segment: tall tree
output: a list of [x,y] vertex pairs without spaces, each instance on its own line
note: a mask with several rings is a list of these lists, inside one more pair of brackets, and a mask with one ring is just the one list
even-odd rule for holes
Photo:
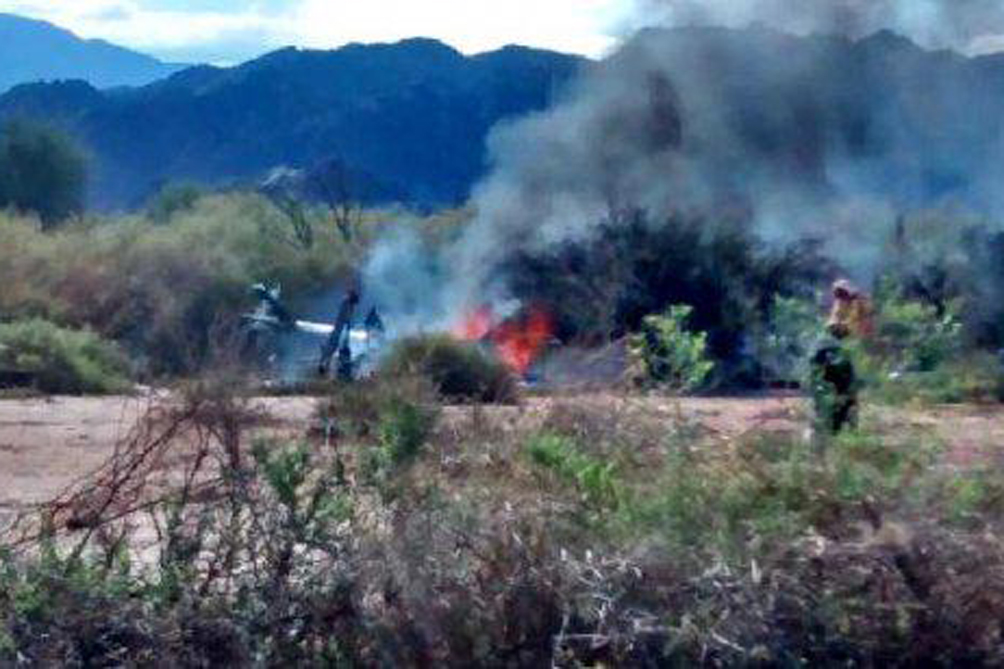
[[87,162],[83,153],[67,135],[51,127],[28,121],[12,121],[0,131],[0,206],[37,213],[45,229],[52,229],[68,218],[83,213],[87,178]]

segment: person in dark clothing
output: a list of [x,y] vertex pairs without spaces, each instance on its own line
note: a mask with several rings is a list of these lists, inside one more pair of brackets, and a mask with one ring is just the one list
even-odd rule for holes
[[348,337],[345,337],[338,351],[338,355],[337,376],[340,381],[352,381],[354,377],[354,368],[351,348],[349,344]]
[[853,362],[845,344],[848,333],[846,329],[837,323],[828,328],[829,335],[818,347],[811,360],[811,381],[817,428],[835,436],[848,428],[856,427],[858,410],[858,381]]
[[349,290],[341,304],[332,332],[322,347],[318,370],[320,376],[327,376],[331,358],[338,353],[338,375],[343,379],[352,375],[352,360],[350,344],[350,332],[355,312],[359,302],[359,294],[355,288]]

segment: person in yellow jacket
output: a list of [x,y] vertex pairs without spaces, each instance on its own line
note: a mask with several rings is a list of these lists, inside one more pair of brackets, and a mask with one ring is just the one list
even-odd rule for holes
[[873,309],[871,301],[869,297],[857,289],[847,280],[839,280],[834,283],[832,289],[833,303],[827,323],[827,330],[842,337],[850,337],[862,340],[867,340],[871,338],[874,332]]
[[832,290],[833,303],[826,325],[826,335],[818,345],[811,361],[811,388],[815,408],[817,429],[830,434],[838,434],[847,428],[856,426],[858,410],[858,392],[860,384],[847,343],[851,339],[868,340],[873,334],[873,311],[870,299],[855,288],[845,279],[834,283]]

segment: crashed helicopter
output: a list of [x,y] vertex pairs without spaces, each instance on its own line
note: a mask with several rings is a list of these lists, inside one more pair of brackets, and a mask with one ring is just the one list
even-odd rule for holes
[[[245,350],[256,358],[267,371],[279,374],[286,379],[303,377],[305,369],[310,370],[310,360],[317,374],[326,378],[330,373],[334,359],[337,378],[350,380],[366,374],[371,370],[376,356],[384,343],[385,327],[376,307],[371,308],[360,327],[356,325],[355,319],[360,300],[358,291],[350,288],[342,300],[335,320],[333,324],[297,319],[281,300],[281,287],[260,283],[252,286],[252,291],[259,301],[258,308],[242,317],[245,335]],[[303,353],[309,349],[316,346],[314,356],[305,359]]]

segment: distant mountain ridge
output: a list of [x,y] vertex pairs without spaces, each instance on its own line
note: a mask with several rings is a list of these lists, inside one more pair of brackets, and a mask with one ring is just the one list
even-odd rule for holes
[[492,126],[505,119],[545,108],[586,60],[580,57],[513,46],[469,57],[433,39],[410,39],[395,44],[349,45],[333,51],[282,49],[233,68],[193,67],[143,87],[102,91],[80,81],[18,86],[0,98],[0,117],[36,117],[55,122],[77,136],[95,160],[91,204],[106,209],[137,207],[163,183],[178,179],[217,184],[257,178],[276,166],[303,168],[334,159],[387,185],[384,191],[400,192],[408,203],[434,205],[461,202],[486,168],[485,140]]
[[178,71],[185,66],[164,63],[152,57],[114,45],[102,40],[84,40],[68,31],[46,22],[0,12],[0,93],[16,85],[34,82],[73,79],[85,80],[97,88],[144,85]]
[[[839,179],[845,188],[889,197],[912,206],[927,206],[952,198],[997,208],[998,152],[1004,132],[1004,55],[970,58],[951,52],[930,52],[888,31],[860,40],[818,36],[796,37],[764,28],[647,30],[600,64],[575,56],[514,46],[469,57],[436,40],[412,39],[393,44],[350,45],[331,51],[282,49],[232,68],[192,67],[143,87],[103,90],[76,80],[19,86],[0,97],[0,118],[37,117],[61,125],[78,138],[94,159],[91,204],[103,210],[140,207],[163,183],[182,180],[217,185],[256,182],[275,167],[306,170],[333,161],[351,174],[364,175],[370,191],[420,207],[462,203],[490,167],[487,139],[497,124],[546,109],[573,87],[577,72],[627,67],[654,57],[684,101],[682,134],[743,147],[743,157],[763,175],[798,184],[801,191],[831,189]],[[709,153],[702,169],[727,181],[743,173],[727,145]],[[616,127],[597,131],[633,141],[630,129]],[[706,133],[710,123],[729,129],[726,137]]]

